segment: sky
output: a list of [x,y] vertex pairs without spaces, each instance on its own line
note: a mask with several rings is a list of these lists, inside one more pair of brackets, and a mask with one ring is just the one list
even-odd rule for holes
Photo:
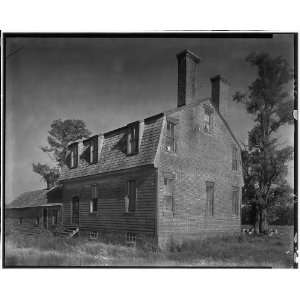
[[[277,34],[270,38],[205,38],[201,37],[187,38],[178,37],[174,38],[102,38],[70,38],[6,37],[6,77],[5,144],[6,148],[5,169],[6,203],[10,202],[23,192],[46,187],[40,177],[32,171],[32,162],[52,163],[47,154],[41,151],[40,146],[47,145],[47,134],[53,119],[82,119],[86,124],[88,129],[94,133],[100,133],[120,127],[126,124],[164,111],[177,106],[177,65],[176,54],[186,48],[201,57],[198,78],[199,98],[210,97],[210,78],[219,73],[230,82],[232,94],[237,91],[245,91],[249,85],[256,77],[256,70],[244,60],[250,52],[266,52],[273,56],[283,56],[293,67],[293,36],[288,34]],[[246,112],[243,105],[231,101],[229,105],[230,118],[228,122],[237,138],[246,143],[248,132],[254,123]],[[284,126],[278,133],[283,145],[293,145],[294,138],[292,126]],[[288,181],[293,185],[293,161],[289,165]]]

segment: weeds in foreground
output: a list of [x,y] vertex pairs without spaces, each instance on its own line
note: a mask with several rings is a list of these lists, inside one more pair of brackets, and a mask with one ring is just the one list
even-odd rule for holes
[[265,236],[249,236],[243,235],[228,237],[211,238],[204,240],[198,240],[186,241],[180,244],[172,243],[167,251],[154,252],[150,250],[130,247],[119,244],[106,243],[99,241],[91,241],[86,238],[66,239],[55,237],[51,235],[47,236],[43,235],[32,237],[26,237],[19,235],[8,235],[5,239],[5,266],[12,266],[128,266],[203,266],[262,266],[285,267],[292,267],[293,262],[292,239],[292,229],[285,228],[280,234],[271,237]]

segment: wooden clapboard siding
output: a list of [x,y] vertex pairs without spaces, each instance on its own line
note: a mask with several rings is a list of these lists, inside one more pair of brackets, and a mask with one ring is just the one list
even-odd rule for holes
[[[79,223],[80,230],[99,231],[131,231],[155,234],[156,206],[156,169],[152,166],[146,166],[144,167],[134,168],[112,174],[99,175],[75,181],[65,182],[63,191],[64,205],[63,209],[64,213],[64,222],[67,226],[71,224],[71,215],[72,211],[71,204],[72,197],[77,196],[81,199],[79,206],[80,210]],[[136,180],[137,191],[136,206],[135,212],[125,212],[125,196],[127,192],[127,185],[129,180]],[[96,213],[89,213],[89,203],[91,199],[91,184],[97,184],[98,194],[98,209]]]
[[[47,226],[46,230],[56,230],[57,227],[61,226],[62,222],[62,206],[53,206],[49,207],[45,206],[38,206],[40,207],[16,208],[10,208],[5,210],[5,220],[11,230],[12,228],[16,231],[26,234],[37,234],[41,233],[45,230],[44,226],[43,217],[43,210],[46,209],[48,210]],[[52,225],[52,218],[54,210],[58,211],[57,225]],[[37,217],[39,218],[39,224],[34,224]],[[20,218],[22,218],[22,224],[19,223]]]

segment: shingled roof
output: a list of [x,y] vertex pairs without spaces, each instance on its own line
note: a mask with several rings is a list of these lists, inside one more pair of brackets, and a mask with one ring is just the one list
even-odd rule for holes
[[[158,146],[163,122],[163,117],[171,114],[177,111],[183,110],[209,100],[213,106],[211,99],[209,96],[209,98],[199,99],[189,104],[179,107],[174,108],[148,118],[144,120],[144,130],[139,151],[137,155],[127,155],[124,149],[126,142],[127,126],[122,127],[104,134],[104,140],[97,164],[90,164],[84,160],[80,159],[78,162],[78,167],[71,169],[67,166],[63,166],[60,181],[68,180],[72,179],[115,171],[146,165],[154,164],[154,161]],[[228,124],[221,114],[216,109],[216,111],[227,128],[230,134],[240,148],[240,144],[233,133]]]
[[[45,189],[36,190],[22,193],[21,195],[16,198],[16,199],[6,206],[6,208],[19,208],[34,207],[52,205],[56,205],[60,204],[59,200],[60,195],[57,193],[60,193],[61,189],[60,187],[55,187],[49,190]],[[53,197],[54,195],[54,199],[58,201],[58,203],[57,203],[53,201]]]
[[134,155],[127,155],[125,150],[126,140],[127,126],[105,133],[102,149],[97,163],[91,165],[87,162],[83,160],[79,160],[77,168],[71,169],[66,166],[62,167],[62,172],[60,178],[61,181],[80,177],[98,174],[146,165],[153,164],[159,141],[163,120],[163,114],[159,114],[151,117],[144,120],[144,128],[141,142],[138,153]]

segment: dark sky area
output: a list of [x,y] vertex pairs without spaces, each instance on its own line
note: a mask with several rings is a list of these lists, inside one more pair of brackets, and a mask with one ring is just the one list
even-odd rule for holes
[[[281,55],[293,66],[293,35],[283,34],[267,38],[141,38],[7,38],[6,51],[6,132],[6,199],[8,203],[22,192],[46,187],[39,176],[32,172],[32,162],[52,163],[46,153],[42,152],[39,147],[46,144],[47,133],[53,120],[58,119],[82,119],[93,133],[104,132],[177,106],[177,67],[176,54],[184,49],[189,49],[202,58],[199,73],[199,98],[210,96],[210,78],[218,73],[230,81],[232,93],[245,89],[255,78],[257,71],[244,60],[250,52],[267,52],[274,56]],[[247,133],[253,124],[250,117],[246,114],[242,105],[231,102],[229,109],[232,117],[228,121],[240,141],[246,142]],[[279,131],[283,144],[293,144],[293,126],[286,126]],[[290,163],[289,182],[293,183],[293,163]]]

